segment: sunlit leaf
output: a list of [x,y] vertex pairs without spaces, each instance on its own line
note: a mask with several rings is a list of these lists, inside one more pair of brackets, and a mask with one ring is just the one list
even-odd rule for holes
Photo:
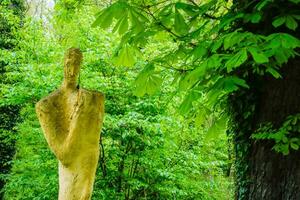
[[186,34],[188,31],[188,26],[185,21],[183,17],[180,12],[179,12],[176,8],[175,13],[174,28],[177,33],[181,35]]
[[259,52],[259,50],[255,48],[249,48],[249,52],[250,52],[255,62],[259,64],[265,63],[269,62],[269,61],[268,57],[261,52]]
[[287,19],[283,16],[279,17],[277,17],[272,23],[272,25],[276,28],[284,24],[286,20]]
[[163,81],[162,78],[153,70],[155,69],[153,64],[148,64],[144,69],[138,76],[135,81],[135,85],[136,87],[134,91],[134,94],[137,96],[143,96],[146,94],[152,95],[153,94],[158,91]]
[[268,72],[271,74],[272,74],[273,77],[277,79],[280,78],[282,78],[281,74],[276,70],[274,69],[275,68],[269,67],[265,70]]
[[116,59],[115,60],[115,64],[118,66],[125,66],[130,67],[134,65],[135,63],[135,59],[134,50],[129,46],[127,45],[123,47],[120,51]]
[[214,122],[213,123],[209,129],[207,131],[205,139],[208,140],[217,138],[220,134],[224,134],[227,128],[227,124],[228,118],[224,116],[220,118]]
[[244,63],[247,59],[247,51],[245,48],[241,50],[233,56],[226,62],[225,66],[227,69],[227,71],[231,71],[233,69],[238,67]]
[[296,20],[291,16],[287,16],[286,19],[286,23],[285,23],[288,28],[295,31],[298,26],[298,24]]

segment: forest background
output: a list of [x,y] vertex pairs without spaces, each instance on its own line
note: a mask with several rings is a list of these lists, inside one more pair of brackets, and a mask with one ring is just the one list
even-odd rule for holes
[[193,118],[184,118],[179,107],[185,95],[179,93],[173,82],[173,75],[162,69],[164,83],[159,91],[155,88],[144,89],[151,94],[140,98],[137,80],[138,73],[147,65],[147,61],[174,47],[172,39],[166,34],[162,33],[153,39],[154,43],[143,50],[143,59],[137,59],[135,65],[131,67],[130,60],[121,67],[118,61],[110,62],[119,48],[120,35],[110,30],[104,30],[100,27],[91,27],[99,10],[107,6],[110,2],[88,1],[81,3],[61,1],[55,3],[31,1],[27,3],[20,0],[5,0],[0,2],[1,36],[0,50],[1,78],[1,94],[0,107],[1,111],[0,144],[1,148],[0,195],[3,199],[11,200],[28,199],[43,200],[55,199],[58,192],[57,161],[48,148],[35,114],[34,105],[41,98],[57,88],[61,83],[63,72],[63,56],[66,49],[73,46],[80,48],[85,56],[80,76],[80,87],[102,91],[106,97],[105,109],[106,114],[100,142],[101,152],[92,199],[232,199],[234,188],[232,178],[232,164],[230,140],[225,134],[226,124],[212,128],[213,118],[206,119],[204,125],[199,118],[197,124]]

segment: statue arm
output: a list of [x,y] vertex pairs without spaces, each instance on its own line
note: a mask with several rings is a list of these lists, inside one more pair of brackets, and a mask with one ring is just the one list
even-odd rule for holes
[[46,139],[52,151],[62,164],[66,166],[71,162],[78,153],[79,147],[84,145],[87,149],[98,148],[100,133],[99,133],[103,122],[104,108],[104,97],[102,94],[94,93],[94,95],[86,95],[82,96],[81,103],[74,111],[71,121],[67,121],[61,114],[61,112],[56,112],[62,108],[55,107],[51,99],[42,100],[36,104],[36,112],[37,114]]
[[65,141],[64,134],[64,128],[62,124],[58,124],[58,120],[53,119],[57,119],[56,112],[55,114],[55,109],[51,107],[52,106],[47,103],[47,100],[42,100],[36,104],[36,112],[43,131],[44,135],[49,146],[52,151],[57,158],[59,160],[65,165],[69,164],[68,163],[65,158],[66,158],[65,154],[67,153],[64,147],[64,139]]

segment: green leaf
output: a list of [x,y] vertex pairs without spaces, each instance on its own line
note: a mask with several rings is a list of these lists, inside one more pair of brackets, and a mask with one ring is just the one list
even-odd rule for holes
[[229,80],[227,79],[222,81],[224,81],[224,87],[223,89],[228,93],[238,90],[239,87],[235,84],[234,83],[234,82],[229,79]]
[[144,26],[143,24],[136,15],[134,11],[133,13],[131,10],[130,15],[132,24],[132,28],[134,32],[135,33],[139,33],[143,31],[144,30]]
[[233,32],[231,33],[226,36],[225,35],[224,44],[224,49],[226,50],[241,42],[246,36],[246,34],[241,33],[237,32]]
[[231,79],[233,82],[233,83],[237,85],[245,88],[249,88],[249,87],[246,82],[246,81],[235,76],[232,76]]
[[185,115],[188,114],[193,106],[193,102],[197,100],[199,98],[200,94],[198,91],[193,90],[187,95],[186,96],[184,100],[179,107],[179,110],[178,110],[181,115]]
[[280,16],[282,17],[277,17],[272,23],[272,25],[276,28],[284,24],[286,20],[286,17],[284,16]]
[[209,1],[209,2],[202,5],[198,7],[198,14],[201,15],[205,13],[211,9],[214,8],[212,7],[218,3],[218,0],[213,0]]
[[232,69],[236,68],[243,64],[247,59],[247,50],[244,48],[241,50],[233,56],[226,62],[225,67],[226,67],[228,72],[232,71]]
[[106,8],[101,11],[100,12],[96,18],[96,19],[92,25],[92,27],[99,26],[104,29],[108,28],[112,23],[113,18],[121,20],[125,10],[127,13],[127,4],[123,2],[117,2]]
[[291,2],[296,4],[300,3],[300,0],[288,0]]
[[115,60],[115,64],[118,66],[125,66],[130,67],[134,65],[135,64],[135,60],[134,51],[129,45],[125,45],[120,51],[116,59]]
[[225,36],[223,44],[224,50],[226,50],[232,46],[236,43],[233,39],[232,41],[232,37],[235,33],[236,35],[236,32],[233,32],[231,33],[226,36]]
[[284,154],[282,155],[288,155],[289,153],[289,144],[285,144],[280,146],[282,147],[280,148],[282,153]]
[[189,28],[188,27],[188,26],[185,21],[183,17],[178,10],[179,9],[175,9],[175,15],[174,28],[176,32],[177,33],[181,35],[183,35],[187,33]]
[[114,28],[113,31],[114,32],[118,31],[119,35],[123,35],[128,29],[128,12],[126,11],[124,11],[122,17],[119,19]]
[[197,128],[198,126],[198,128],[202,126],[208,115],[211,113],[209,109],[208,110],[205,106],[201,106],[201,107],[197,109],[197,113],[195,119],[195,124]]
[[211,48],[211,50],[213,53],[217,53],[215,52],[222,46],[223,42],[223,38],[222,38],[218,39],[218,40],[213,42],[213,44]]
[[285,64],[283,63],[287,63],[289,58],[294,56],[294,51],[290,49],[282,48],[280,49],[278,49],[274,50],[274,55],[276,62],[280,65]]
[[281,43],[283,47],[288,48],[295,48],[300,47],[300,40],[297,38],[289,34],[283,33],[281,34],[282,38]]
[[295,143],[290,143],[291,148],[295,150],[298,150],[299,149],[299,145]]
[[113,33],[117,32],[119,28],[121,23],[122,23],[123,19],[124,18],[122,18],[118,20],[114,27],[112,31]]
[[228,118],[224,116],[222,116],[222,117],[215,121],[212,125],[208,130],[205,137],[206,140],[214,139],[221,134],[224,134],[225,133],[227,128],[227,124]]
[[194,58],[193,60],[196,60],[201,58],[205,56],[206,54],[207,56],[208,51],[206,47],[203,45],[199,45],[193,50],[192,54]]
[[162,9],[161,10],[158,14],[160,20],[164,25],[168,26],[172,26],[174,23],[172,15],[173,15],[173,7],[172,3],[171,3],[167,5]]
[[200,64],[192,71],[183,76],[182,77],[179,83],[179,89],[180,91],[184,91],[191,88],[198,82],[204,79],[206,73],[208,69],[214,68],[215,69],[221,66],[221,60],[218,54],[215,54],[210,57],[206,59]]
[[229,76],[231,77],[227,77],[220,80],[220,81],[224,82],[222,83],[223,85],[223,89],[227,91],[225,92],[232,92],[238,89],[239,87],[240,86],[245,88],[249,88],[249,87],[246,82],[245,80],[241,79],[236,76]]
[[[138,85],[135,95],[139,96],[143,96],[145,94],[153,95],[160,87],[163,81],[162,78],[155,74],[152,74],[143,81],[139,82]],[[143,90],[142,94],[140,91],[142,91]]]
[[126,16],[125,15],[121,22],[119,26],[118,31],[119,35],[123,35],[128,29],[128,22],[127,13]]
[[247,22],[251,21],[253,23],[259,23],[262,17],[260,12],[254,12],[256,13],[246,14],[244,17],[246,21]]
[[175,2],[175,7],[176,9],[180,9],[184,11],[187,14],[192,17],[196,15],[197,13],[197,7],[191,4],[189,4],[181,2],[177,2],[176,4]]
[[192,87],[205,75],[206,69],[206,65],[207,64],[203,63],[198,66],[192,71],[190,72],[181,79],[179,83],[179,88],[181,91],[185,91],[186,89],[190,89]]
[[139,11],[138,9],[133,7],[129,7],[130,12],[133,13],[133,17],[134,16],[140,20],[140,21],[144,23],[149,22],[149,20],[146,16],[145,17],[143,13],[139,12]]
[[289,34],[285,33],[275,33],[268,36],[267,37],[267,41],[269,41],[269,48],[276,49],[281,46],[282,47],[287,48],[287,49],[300,47],[300,40],[297,38]]
[[219,24],[214,28],[213,28],[211,32],[213,33],[217,33],[218,32],[224,28],[230,25],[231,23],[232,22],[236,20],[237,19],[242,18],[244,17],[244,13],[241,13],[237,14],[233,16],[228,14],[227,17],[225,14],[224,18],[223,16]]
[[283,78],[282,77],[278,71],[271,67],[268,67],[266,70],[266,72],[270,72],[268,73],[272,74],[273,77],[277,79],[279,78]]
[[136,88],[135,89],[134,94],[137,96],[143,96],[146,94],[152,95],[153,94],[159,89],[163,81],[161,77],[157,76],[159,75],[155,73],[154,69],[155,69],[153,64],[148,64],[144,69],[137,77],[135,81]]
[[272,1],[274,0],[261,0],[256,6],[256,8],[259,12],[261,10],[270,3],[274,2]]
[[299,138],[291,138],[290,141],[292,143],[298,143],[299,145]]
[[291,15],[292,17],[298,20],[300,20],[300,15]]
[[221,62],[222,60],[218,54],[214,54],[208,58],[205,61],[204,59],[203,65],[206,66],[207,69],[211,69],[212,68],[216,69],[220,67],[222,63]]
[[249,48],[249,52],[250,52],[255,62],[259,64],[266,63],[270,62],[269,61],[268,57],[266,56],[261,52],[259,52],[259,50],[255,48]]
[[221,89],[216,89],[219,87],[215,87],[215,84],[212,89],[207,93],[207,105],[212,106],[218,103],[218,102],[224,95],[225,94],[226,94],[223,88]]
[[101,24],[100,25],[101,28],[106,29],[111,25],[113,20],[113,16],[112,15],[108,15],[104,18],[103,19],[103,20]]
[[254,23],[259,23],[261,19],[262,18],[261,13],[258,12],[254,13],[251,17],[251,22]]
[[160,87],[163,81],[163,79],[157,74],[152,74],[152,75],[148,77],[148,83],[146,85],[146,93],[151,95],[155,93]]
[[92,25],[92,27],[100,26],[101,28],[105,29],[109,27],[112,23],[113,16],[113,12],[111,12],[111,7],[110,7],[106,9],[105,9],[101,12],[100,13]]
[[295,31],[298,26],[298,24],[296,20],[291,16],[287,16],[286,19],[286,23],[285,23],[287,28],[288,28]]
[[93,27],[99,26],[103,21],[104,18],[107,18],[105,17],[111,14],[110,10],[109,12],[110,7],[108,8],[107,8],[101,11],[97,14],[96,19],[93,23],[92,26]]

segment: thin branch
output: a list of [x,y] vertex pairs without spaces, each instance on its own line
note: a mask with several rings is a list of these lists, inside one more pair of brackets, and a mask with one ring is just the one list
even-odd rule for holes
[[181,36],[180,36],[175,33],[169,28],[164,25],[161,21],[156,18],[150,10],[150,9],[146,7],[147,9],[145,12],[151,16],[155,21],[155,22],[169,33],[175,37],[177,38],[181,38]]
[[206,13],[204,13],[203,16],[204,17],[215,20],[219,20],[221,18],[213,16]]

